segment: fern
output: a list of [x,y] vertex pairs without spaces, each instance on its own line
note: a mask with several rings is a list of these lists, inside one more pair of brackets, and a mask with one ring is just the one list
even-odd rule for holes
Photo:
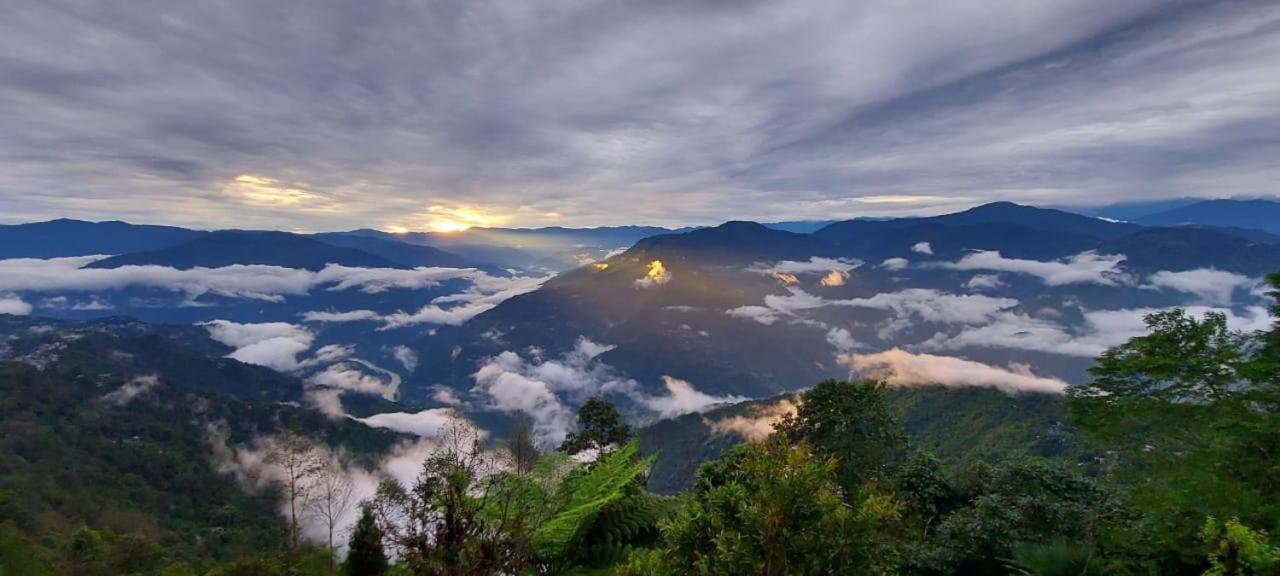
[[563,488],[564,505],[534,532],[532,540],[534,549],[539,557],[552,562],[568,557],[583,540],[585,536],[603,510],[626,497],[626,489],[652,464],[653,458],[637,459],[638,442],[633,440],[616,452],[602,457],[591,471],[585,475],[567,478]]

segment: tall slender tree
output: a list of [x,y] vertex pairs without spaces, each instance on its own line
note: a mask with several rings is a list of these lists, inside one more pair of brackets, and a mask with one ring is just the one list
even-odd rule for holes
[[304,435],[295,431],[289,430],[277,435],[266,458],[266,462],[278,468],[280,475],[279,481],[282,486],[288,505],[290,526],[289,541],[292,549],[297,550],[300,545],[302,519],[309,509],[313,494],[314,477],[324,464],[312,441]]
[[347,558],[343,566],[342,575],[347,576],[380,576],[388,571],[389,564],[382,543],[382,533],[377,524],[372,508],[364,504],[361,508],[361,515],[355,526],[350,538]]

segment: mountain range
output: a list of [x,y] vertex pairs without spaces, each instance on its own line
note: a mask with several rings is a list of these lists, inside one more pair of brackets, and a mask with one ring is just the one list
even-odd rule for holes
[[[738,221],[702,228],[478,229],[452,233],[212,231],[63,220],[1,227],[0,310],[73,320],[125,315],[151,323],[192,324],[216,337],[219,354],[276,369],[309,384],[344,387],[349,411],[369,406],[362,395],[418,410],[460,407],[482,418],[515,411],[531,413],[548,441],[564,433],[571,408],[590,394],[605,394],[639,424],[802,389],[824,378],[877,375],[903,386],[923,384],[1054,390],[1083,381],[1095,355],[1141,330],[1143,314],[1173,305],[1228,313],[1233,326],[1249,330],[1267,322],[1258,277],[1280,268],[1279,238],[1232,214],[1260,214],[1268,208],[1253,201],[1209,201],[1202,221],[1137,218],[1129,222],[1001,202],[942,216],[762,224]],[[502,387],[516,377],[537,393],[522,396]]]

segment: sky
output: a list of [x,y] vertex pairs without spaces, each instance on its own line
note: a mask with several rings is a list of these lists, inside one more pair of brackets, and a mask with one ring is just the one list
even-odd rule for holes
[[223,2],[0,0],[0,210],[0,223],[64,217],[171,224],[205,228],[446,230],[474,226],[703,225],[733,219],[773,221],[941,213],[995,200],[1071,207],[1175,197],[1280,196],[1280,3],[1131,0],[635,1],[415,0],[231,0]]

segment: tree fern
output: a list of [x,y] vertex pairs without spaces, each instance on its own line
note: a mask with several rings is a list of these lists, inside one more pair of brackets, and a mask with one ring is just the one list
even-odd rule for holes
[[626,489],[651,465],[653,458],[637,459],[638,443],[633,440],[617,451],[602,457],[591,471],[585,475],[567,478],[563,488],[563,506],[538,527],[532,538],[534,549],[539,557],[551,561],[567,558],[582,540],[601,512],[627,495]]

